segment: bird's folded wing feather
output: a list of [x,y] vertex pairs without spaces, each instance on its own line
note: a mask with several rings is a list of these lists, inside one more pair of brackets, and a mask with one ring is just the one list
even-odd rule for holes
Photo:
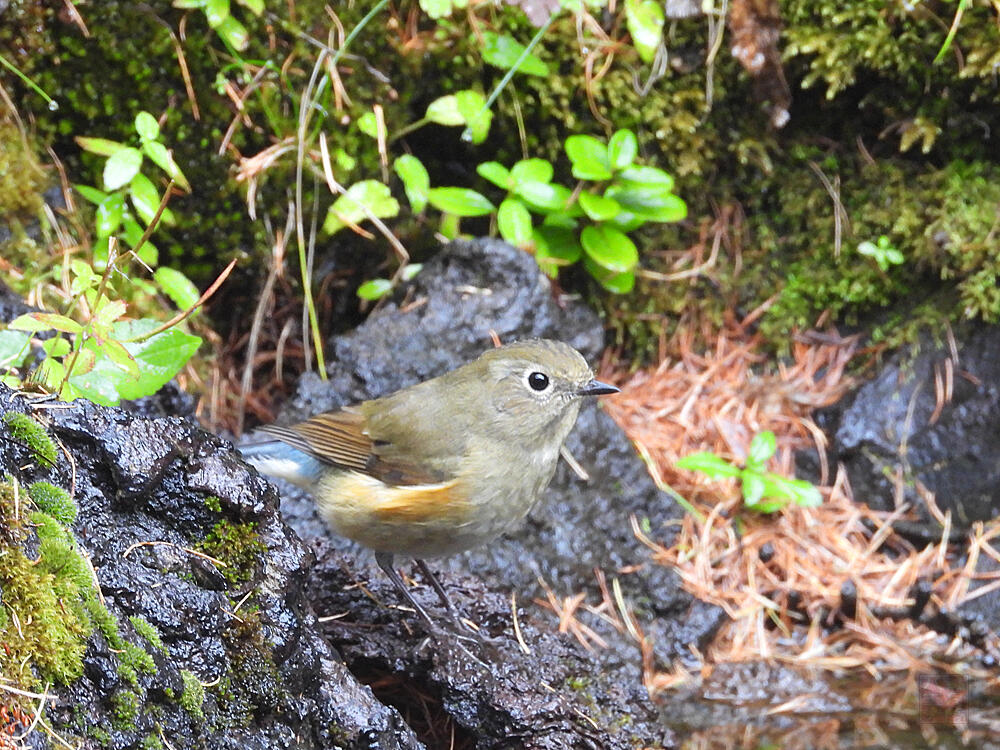
[[450,478],[439,472],[398,455],[387,441],[372,438],[367,429],[365,415],[348,407],[339,411],[323,413],[298,424],[286,427],[271,425],[263,427],[263,431],[325,463],[370,475],[390,485],[414,485],[440,482]]

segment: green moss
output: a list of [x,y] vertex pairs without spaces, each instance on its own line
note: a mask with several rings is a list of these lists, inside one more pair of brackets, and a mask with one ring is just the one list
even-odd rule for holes
[[28,447],[37,461],[48,466],[54,466],[58,455],[56,446],[43,427],[34,420],[26,415],[14,412],[7,412],[3,418],[13,439]]
[[231,523],[225,519],[216,524],[206,537],[195,547],[200,551],[225,563],[221,571],[226,580],[235,585],[246,583],[252,578],[261,561],[261,557],[266,551],[266,546],[259,540],[255,523]]
[[205,718],[203,707],[205,696],[204,686],[200,682],[195,674],[187,670],[180,670],[183,686],[183,691],[179,701],[180,705],[196,720],[201,721]]
[[204,501],[206,507],[210,510],[216,513],[221,513],[221,503],[220,499],[216,496],[207,496]]
[[89,737],[103,747],[110,747],[112,740],[110,733],[106,730],[100,727],[92,727],[89,731]]
[[157,629],[145,619],[137,615],[133,615],[128,618],[136,632],[160,652],[167,654],[168,650],[163,642]]
[[[0,518],[6,529],[0,541],[0,588],[3,592],[3,621],[0,625],[0,638],[5,646],[0,651],[0,673],[22,688],[37,688],[45,683],[69,684],[80,676],[83,670],[82,657],[93,626],[82,604],[92,586],[92,579],[82,556],[65,528],[50,516],[41,512],[31,513],[29,526],[25,519],[14,514],[14,487],[10,482],[0,483]],[[36,561],[26,558],[24,547],[33,529],[39,540]]]
[[64,526],[71,526],[75,521],[79,510],[67,491],[44,481],[38,481],[29,486],[28,493],[38,509],[46,513]]
[[125,731],[134,729],[140,706],[140,696],[132,690],[118,690],[111,698],[112,722],[114,728],[120,731]]
[[4,146],[0,151],[0,216],[4,216],[6,221],[20,217],[23,221],[37,216],[42,206],[42,194],[48,182],[30,141],[24,132],[8,120],[7,109],[4,107],[4,115],[0,115],[0,142]]
[[155,734],[149,733],[143,740],[140,746],[141,750],[162,750],[164,746],[159,736]]

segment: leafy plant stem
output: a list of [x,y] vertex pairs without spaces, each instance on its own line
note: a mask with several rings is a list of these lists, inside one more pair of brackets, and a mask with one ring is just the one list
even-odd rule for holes
[[[525,48],[516,61],[505,74],[486,100],[476,117],[477,118],[490,109],[500,94],[517,72],[523,61],[528,58],[543,36],[550,27],[558,13],[552,13]],[[463,140],[471,140],[471,127],[466,127],[461,136]]]
[[127,339],[122,339],[122,343],[136,343],[144,341],[158,334],[163,332],[186,319],[204,304],[215,292],[228,277],[239,259],[234,258],[213,283],[199,298],[193,305],[164,323],[145,334]]

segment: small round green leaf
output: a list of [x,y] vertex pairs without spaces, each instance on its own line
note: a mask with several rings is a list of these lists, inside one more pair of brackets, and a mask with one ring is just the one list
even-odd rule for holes
[[751,441],[746,461],[747,467],[759,470],[763,468],[766,463],[774,454],[777,446],[775,434],[770,430],[757,433]]
[[569,189],[561,185],[529,180],[524,180],[514,186],[513,192],[523,199],[528,206],[537,211],[545,213],[554,212],[563,212],[569,210],[569,204],[572,194]]
[[742,477],[742,494],[745,505],[749,507],[753,507],[759,503],[763,496],[766,488],[765,482],[762,476],[756,472],[748,471],[744,471]]
[[496,207],[483,195],[469,188],[455,187],[440,187],[431,189],[428,194],[429,203],[440,211],[462,217],[472,217],[486,215],[492,212]]
[[204,9],[205,15],[210,27],[216,29],[224,20],[230,16],[230,4],[229,0],[205,0]]
[[656,167],[646,166],[631,166],[622,170],[618,176],[618,180],[622,182],[633,183],[643,186],[653,186],[664,188],[668,191],[672,191],[675,183],[673,177],[663,170]]
[[215,29],[216,33],[230,46],[238,51],[242,51],[246,49],[249,43],[249,33],[244,25],[232,16],[227,16]]
[[616,273],[631,271],[638,263],[638,252],[636,246],[628,236],[618,230],[603,224],[586,226],[581,233],[581,243],[588,257],[603,268]]
[[579,194],[578,199],[581,207],[588,217],[594,221],[604,221],[611,220],[618,216],[621,212],[621,206],[613,199],[590,193],[584,192]]
[[607,290],[619,294],[627,294],[633,290],[635,283],[635,277],[632,271],[617,273],[604,268],[592,260],[588,255],[584,255],[583,264],[587,271]]
[[617,171],[627,168],[632,164],[638,152],[638,142],[634,133],[627,129],[621,129],[614,133],[609,141],[608,148],[608,159],[613,169]]
[[513,245],[523,249],[528,247],[532,242],[532,225],[531,214],[522,202],[515,198],[506,198],[499,206],[497,216],[498,229],[504,240]]
[[511,168],[510,173],[512,180],[516,183],[527,181],[548,183],[552,180],[554,172],[553,166],[549,161],[539,158],[531,158],[518,161]]
[[471,142],[475,144],[482,143],[488,134],[493,115],[491,111],[485,107],[486,101],[484,96],[475,90],[464,90],[456,93],[456,106],[468,128]]
[[388,218],[398,215],[400,204],[392,197],[389,187],[376,180],[363,180],[353,185],[332,204],[323,225],[325,231],[332,234],[349,225],[358,224],[370,215],[379,218]]
[[357,124],[362,133],[376,139],[378,129],[376,115],[372,112],[366,112],[357,119]]
[[457,126],[465,124],[465,119],[459,110],[457,97],[454,94],[441,97],[431,102],[426,111],[425,117],[432,122],[442,125],[449,126]]
[[126,147],[109,156],[105,164],[103,175],[104,186],[106,190],[113,191],[129,183],[140,170],[143,158],[142,153],[136,148]]
[[136,116],[134,124],[136,131],[142,140],[156,140],[159,136],[160,128],[157,120],[151,113],[144,111],[140,111]]
[[502,189],[506,190],[510,189],[512,181],[510,171],[500,163],[495,161],[490,161],[479,164],[476,168],[477,173],[482,177]]
[[99,155],[108,157],[121,150],[128,148],[125,144],[107,139],[78,136],[74,139],[85,151]]
[[572,174],[579,179],[593,180],[597,181],[610,179],[612,175],[608,159],[607,146],[596,138],[589,135],[571,135],[566,139],[565,150],[572,163]]

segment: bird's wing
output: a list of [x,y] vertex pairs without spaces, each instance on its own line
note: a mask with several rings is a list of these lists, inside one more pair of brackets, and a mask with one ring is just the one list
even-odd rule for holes
[[325,463],[370,475],[390,485],[413,485],[440,482],[450,478],[441,473],[399,455],[387,441],[373,437],[368,433],[366,416],[350,407],[342,410],[319,414],[303,422],[287,427],[271,425],[263,427],[263,431]]

